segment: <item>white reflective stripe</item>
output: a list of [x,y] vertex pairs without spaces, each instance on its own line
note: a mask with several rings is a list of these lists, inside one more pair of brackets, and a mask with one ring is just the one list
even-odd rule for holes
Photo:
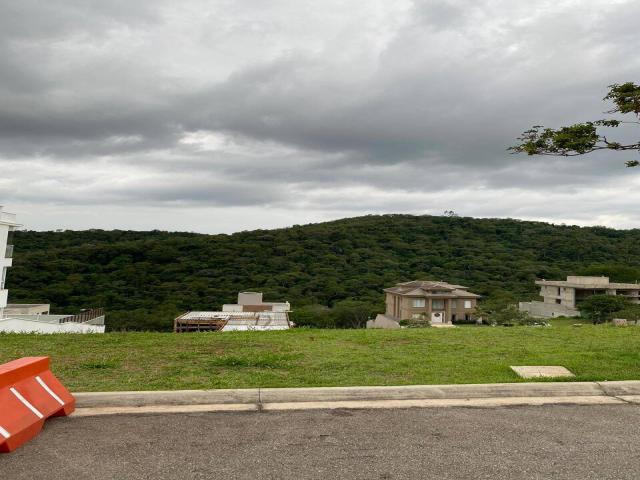
[[8,439],[10,436],[9,432],[2,427],[0,425],[0,435],[1,435],[6,439]]
[[63,400],[38,376],[34,377],[38,383],[42,386],[44,390],[56,400],[59,404],[64,406],[65,404]]
[[11,387],[10,390],[19,400],[37,416],[41,419],[45,416],[39,411],[29,402],[13,387]]

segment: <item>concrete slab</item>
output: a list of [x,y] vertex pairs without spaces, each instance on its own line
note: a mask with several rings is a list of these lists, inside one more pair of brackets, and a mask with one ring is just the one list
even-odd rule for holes
[[631,395],[640,396],[640,381],[607,381],[605,382],[599,382],[600,386],[607,395],[614,396],[618,396]]
[[189,405],[185,404],[167,405],[154,405],[110,407],[89,407],[77,408],[71,417],[80,417],[110,415],[139,414],[157,414],[180,413],[222,412],[255,411],[259,410],[258,404],[250,404],[244,403],[242,404],[199,404]]
[[535,383],[479,384],[404,386],[351,387],[272,388],[266,388],[260,389],[260,403],[336,401],[382,400],[485,398],[504,397],[580,396],[603,395],[603,389],[595,382],[537,382]]
[[131,407],[155,405],[187,405],[236,404],[252,404],[259,403],[260,399],[259,389],[235,389],[201,390],[159,391],[138,391],[74,393],[77,408],[114,407]]
[[545,377],[549,378],[566,377],[572,377],[575,375],[563,366],[510,366],[511,369],[522,378],[540,378]]
[[640,395],[622,395],[618,397],[617,398],[621,399],[626,402],[636,404],[640,404]]
[[617,398],[602,396],[572,396],[550,397],[517,397],[453,399],[425,399],[403,400],[357,401],[298,402],[266,403],[262,405],[262,410],[267,411],[333,409],[386,409],[409,408],[448,408],[455,407],[488,408],[506,406],[532,406],[555,405],[622,405],[629,402]]

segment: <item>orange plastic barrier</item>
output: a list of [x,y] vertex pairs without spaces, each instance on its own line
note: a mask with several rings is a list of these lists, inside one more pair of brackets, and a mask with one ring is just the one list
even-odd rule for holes
[[75,399],[49,370],[49,357],[26,357],[0,365],[0,452],[11,452],[37,435],[40,431],[46,419],[53,416],[67,416],[75,410]]

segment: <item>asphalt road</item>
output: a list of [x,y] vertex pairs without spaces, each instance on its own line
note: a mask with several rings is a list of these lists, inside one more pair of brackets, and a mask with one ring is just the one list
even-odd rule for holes
[[382,410],[343,410],[135,415],[51,419],[38,438],[15,452],[0,456],[0,479],[14,480],[103,479],[422,479],[640,479],[640,406],[558,406],[477,409],[465,408]]

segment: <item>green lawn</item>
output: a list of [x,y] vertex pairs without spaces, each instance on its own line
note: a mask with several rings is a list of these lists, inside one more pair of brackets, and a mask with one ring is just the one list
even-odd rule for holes
[[605,325],[563,326],[546,327],[464,327],[452,329],[355,330],[320,330],[300,329],[278,332],[240,332],[193,334],[147,333],[112,333],[101,335],[0,335],[0,364],[20,356],[47,355],[52,356],[52,369],[72,391],[188,389],[373,385],[515,382],[520,380],[509,370],[509,365],[562,365],[574,372],[578,381],[640,379],[640,327],[617,328]]

